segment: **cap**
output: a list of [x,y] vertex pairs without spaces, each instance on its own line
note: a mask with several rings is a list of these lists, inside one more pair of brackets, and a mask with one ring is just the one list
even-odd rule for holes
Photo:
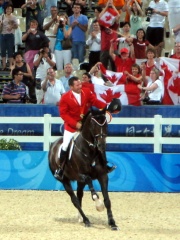
[[120,53],[129,53],[129,50],[126,48],[122,48],[121,50],[120,48]]

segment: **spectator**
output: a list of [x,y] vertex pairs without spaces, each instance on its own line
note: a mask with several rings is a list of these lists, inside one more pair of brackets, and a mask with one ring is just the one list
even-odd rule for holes
[[111,41],[110,54],[111,57],[114,62],[116,67],[116,71],[118,72],[122,72],[123,74],[123,75],[120,80],[120,84],[125,84],[126,82],[126,76],[125,72],[131,72],[131,68],[132,66],[135,62],[134,54],[133,45],[131,45],[131,51],[129,52],[130,51],[126,48],[122,48],[120,51],[120,56],[116,55],[114,52],[113,41]]
[[153,9],[152,10],[152,15],[150,17],[148,26],[146,32],[146,37],[149,42],[154,46],[157,46],[156,51],[157,58],[161,56],[161,52],[164,44],[164,31],[165,17],[169,16],[168,15],[168,5],[166,1],[162,0],[161,1],[157,0],[154,0],[149,3],[149,8]]
[[153,49],[155,48],[145,39],[145,37],[146,35],[144,30],[142,29],[138,29],[136,34],[136,38],[128,38],[127,40],[130,46],[131,42],[132,43],[134,47],[134,52],[136,60],[136,62],[139,66],[143,61],[144,63],[146,60],[146,53],[147,47]]
[[128,0],[126,5],[126,9],[130,16],[130,24],[131,28],[130,30],[130,34],[136,35],[136,33],[138,29],[142,28],[142,24],[143,18],[142,20],[143,14],[143,10],[142,12],[141,6],[138,2],[137,0],[134,0],[132,4],[131,6],[131,4],[132,0]]
[[[12,1],[8,1],[0,0],[0,19],[2,19],[2,15],[4,14],[4,10],[7,4],[8,4]],[[0,44],[1,42],[1,32],[0,34]],[[1,51],[1,43],[0,45],[0,53]]]
[[81,14],[81,5],[77,3],[74,3],[73,8],[73,15],[69,17],[70,26],[72,27],[72,57],[78,59],[80,64],[81,63],[84,62],[85,49],[86,41],[86,36],[85,34],[87,30],[88,26],[88,19],[85,15]]
[[61,96],[64,92],[65,94],[65,90],[61,82],[55,78],[55,72],[53,68],[49,68],[47,71],[47,76],[44,81],[42,81],[41,85],[42,89],[44,92],[44,104],[60,105],[59,104],[59,100],[60,102]]
[[99,14],[101,13],[102,9],[102,8],[98,6],[94,8],[94,13],[95,17],[93,18],[89,18],[88,23],[88,34],[92,34],[91,33],[93,30],[93,24],[95,20],[99,20]]
[[180,60],[180,42],[176,42],[175,45],[175,53],[174,54],[169,57],[172,58]]
[[33,66],[34,57],[38,52],[40,49],[42,45],[42,43],[44,44],[48,43],[49,45],[49,40],[45,35],[44,33],[38,30],[37,31],[38,26],[38,22],[36,20],[32,20],[30,23],[30,27],[26,33],[22,36],[22,41],[25,42],[25,53],[24,58],[25,60],[29,65],[32,70],[34,65]]
[[[124,0],[113,0],[113,4],[116,8],[118,10],[122,9],[122,8],[124,5]],[[98,0],[98,6],[102,7],[103,9],[107,4],[108,0]]]
[[100,65],[103,63],[99,62],[95,64],[91,69],[89,73],[91,76],[91,80],[94,85],[95,83],[101,85],[105,85],[105,82],[101,75],[100,66]]
[[51,6],[51,15],[49,15],[44,19],[43,26],[43,30],[45,31],[45,35],[49,38],[50,42],[50,45],[49,46],[51,50],[51,52],[54,52],[54,48],[56,40],[56,34],[54,34],[54,29],[57,22],[57,18],[58,10],[56,6]]
[[[57,7],[58,0],[45,0],[45,7],[47,12],[47,16],[49,16],[51,13],[51,8],[52,6]],[[43,0],[38,0],[39,3],[43,2],[41,1]]]
[[22,72],[23,76],[22,80],[21,82],[25,84],[28,88],[28,94],[30,99],[29,99],[32,103],[36,103],[35,86],[34,78],[33,77],[32,72],[28,64],[23,61],[23,58],[22,53],[18,52],[15,52],[13,57],[14,59],[14,64],[11,69],[11,74],[12,76],[12,71],[13,69],[17,69]]
[[75,3],[80,4],[81,8],[81,14],[85,14],[86,8],[86,0],[65,0],[66,5],[67,3],[66,14],[69,16],[73,15],[74,11],[73,13],[73,6]]
[[51,52],[48,46],[49,45],[44,45],[42,49],[40,49],[39,53],[35,55],[33,64],[34,64],[36,70],[35,71],[36,90],[36,94],[37,102],[38,104],[42,103],[43,98],[44,94],[43,90],[41,88],[41,82],[46,78],[47,74],[47,69],[55,67],[56,63],[54,54],[52,53]]
[[39,2],[38,4],[37,0],[27,0],[27,2],[21,6],[23,17],[26,17],[26,32],[29,29],[31,21],[34,20],[36,20],[38,23],[38,30],[42,31],[43,33],[43,19],[44,21],[43,15],[42,13],[45,7],[45,0],[41,0],[40,4]]
[[13,15],[12,14],[14,10],[13,6],[9,4],[7,4],[4,10],[5,14],[1,15],[0,18],[0,25],[2,26],[1,45],[2,66],[2,71],[5,70],[9,70],[9,71],[11,70],[7,68],[6,63],[6,52],[7,52],[9,63],[9,68],[13,67],[12,66],[13,61],[13,57],[15,41],[15,36],[14,38],[15,31],[18,27],[17,18]]
[[136,37],[130,33],[130,29],[131,27],[129,22],[124,22],[122,25],[121,33],[120,31],[118,34],[119,36],[120,34],[120,38],[117,39],[118,45],[118,51],[119,51],[123,48],[128,48],[126,49],[130,50],[129,42],[128,39]]
[[147,49],[146,53],[147,61],[141,65],[144,65],[145,63],[146,69],[146,76],[150,76],[150,71],[155,67],[156,63],[155,59],[156,55],[156,53],[154,49],[148,48],[150,49]]
[[26,89],[25,84],[21,82],[23,78],[23,73],[17,69],[16,68],[12,70],[12,78],[13,78],[12,82],[9,83],[4,86],[2,93],[2,98],[9,103],[25,103],[26,101]]
[[65,75],[60,78],[60,80],[62,83],[66,92],[70,90],[69,83],[68,85],[68,80],[73,76],[72,71],[73,73],[73,68],[71,63],[67,63],[66,65],[65,63],[64,70]]
[[100,61],[101,39],[101,35],[100,28],[99,24],[97,20],[96,19],[93,23],[93,30],[90,34],[86,42],[86,43],[89,47],[89,52],[90,50],[89,57],[89,68],[91,69],[96,63]]
[[113,4],[112,0],[108,0],[105,7],[102,11],[99,16],[100,19],[108,9],[109,8],[115,9],[114,10],[116,14],[115,21],[113,25],[109,27],[107,27],[100,25],[101,29],[101,49],[100,60],[101,62],[105,67],[107,69],[109,65],[109,61],[111,70],[115,71],[115,66],[113,61],[109,54],[110,45],[110,41],[117,38],[117,33],[116,31],[118,30],[119,24],[120,15]]
[[68,19],[67,15],[63,14],[60,14],[57,19],[57,22],[54,29],[54,34],[56,34],[55,52],[54,50],[54,52],[56,60],[56,64],[57,70],[63,70],[64,65],[70,62],[71,62],[72,58],[71,50],[71,46],[70,46],[67,48],[63,48],[62,41],[70,38],[72,32],[72,28],[68,25]]
[[91,80],[91,76],[90,73],[86,72],[84,74],[83,72],[82,79],[82,87],[89,88],[93,93],[94,91],[94,87]]
[[159,75],[160,73],[158,69],[157,68],[153,68],[150,73],[150,76],[145,76],[145,72],[143,67],[142,72],[143,78],[145,78],[145,82],[149,82],[148,83],[147,87],[144,87],[140,85],[138,85],[139,89],[145,91],[144,103],[148,105],[157,105],[161,104],[162,97],[163,93],[163,88],[161,80],[159,79]]
[[142,82],[142,78],[141,69],[139,65],[137,64],[133,64],[131,68],[131,72],[125,71],[126,77],[127,75],[126,84],[135,84],[135,85],[143,83]]
[[168,8],[169,6],[168,18],[170,31],[174,34],[175,40],[175,42],[180,42],[180,1],[178,0],[168,0]]

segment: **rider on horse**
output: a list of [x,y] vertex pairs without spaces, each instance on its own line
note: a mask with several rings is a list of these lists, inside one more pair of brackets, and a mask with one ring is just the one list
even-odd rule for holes
[[[91,106],[94,106],[100,109],[105,108],[107,105],[103,102],[97,99],[94,93],[93,93],[87,88],[82,88],[82,84],[78,77],[71,77],[68,82],[70,87],[70,90],[64,94],[63,95],[60,101],[59,109],[61,118],[64,120],[64,133],[60,156],[60,162],[59,167],[55,172],[54,176],[59,178],[62,179],[63,177],[63,171],[66,160],[67,154],[67,149],[70,142],[72,138],[76,133],[78,131],[81,129],[82,125],[81,121],[83,117],[88,111]],[[111,167],[107,166],[107,172],[112,172],[116,167],[117,166],[113,166]]]

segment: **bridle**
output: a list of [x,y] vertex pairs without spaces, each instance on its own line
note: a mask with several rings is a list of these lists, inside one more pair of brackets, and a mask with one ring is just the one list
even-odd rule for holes
[[[88,140],[87,139],[85,136],[84,137],[81,130],[80,134],[81,138],[87,143],[89,147],[93,147],[95,149],[97,147],[98,143],[98,138],[103,138],[105,137],[106,139],[107,134],[104,134],[103,131],[103,126],[107,123],[107,119],[105,118],[103,122],[103,123],[98,122],[94,116],[92,116],[91,119],[91,121],[94,121],[97,125],[101,127],[101,129],[100,133],[99,133],[95,135],[92,132],[93,132],[91,129],[91,132],[94,138],[95,140],[96,141],[92,142]],[[86,157],[88,157],[87,154],[83,153],[79,148],[76,143],[76,139],[74,142],[74,144],[75,146],[78,151]]]

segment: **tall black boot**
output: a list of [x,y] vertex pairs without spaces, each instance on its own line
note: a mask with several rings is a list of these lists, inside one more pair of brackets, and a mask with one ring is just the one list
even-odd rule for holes
[[60,163],[59,168],[55,170],[54,177],[61,179],[63,179],[63,174],[64,166],[66,161],[67,151],[65,151],[62,149],[61,148],[60,159]]

